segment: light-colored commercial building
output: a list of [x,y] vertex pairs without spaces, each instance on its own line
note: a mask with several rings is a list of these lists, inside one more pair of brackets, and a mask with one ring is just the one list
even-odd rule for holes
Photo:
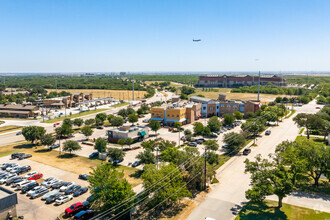
[[40,114],[39,107],[34,105],[19,104],[15,105],[4,104],[0,104],[0,116],[3,117],[4,117],[25,118],[39,116]]
[[108,141],[113,143],[117,143],[119,139],[126,140],[127,138],[131,138],[135,141],[143,141],[144,139],[149,137],[149,128],[146,126],[122,126],[122,127],[111,129],[113,130],[108,130]]

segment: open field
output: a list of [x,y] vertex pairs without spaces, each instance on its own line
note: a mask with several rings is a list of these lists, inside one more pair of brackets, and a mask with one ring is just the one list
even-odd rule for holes
[[[80,92],[83,93],[92,93],[94,98],[112,97],[116,99],[125,100],[132,100],[132,95],[133,95],[131,90],[112,90],[92,89],[58,89],[58,92],[65,91],[70,92],[71,94]],[[137,100],[142,99],[144,98],[144,94],[146,94],[146,91],[134,91],[134,99]],[[55,89],[47,89],[48,92],[55,91],[57,90]]]
[[[227,97],[227,99],[242,100],[244,101],[249,100],[257,100],[257,94],[253,93],[233,93],[229,92],[232,90],[229,88],[214,88],[214,90],[218,90],[218,92],[214,91],[209,92],[207,91],[202,91],[201,87],[200,89],[199,87],[194,94],[193,94],[189,96],[196,95],[203,95],[207,98],[215,99],[219,99],[218,98],[219,93],[225,94]],[[282,95],[264,94],[260,94],[260,99],[262,103],[268,103],[275,100],[274,99],[279,96],[284,97],[287,95]]]
[[[28,159],[34,161],[44,164],[77,174],[87,174],[95,167],[100,164],[101,164],[101,160],[91,160],[85,157],[75,155],[71,155],[64,153],[60,156],[58,151],[51,151],[43,147],[38,146],[36,150],[35,145],[23,143],[19,144],[5,146],[0,148],[0,157],[6,156],[16,152],[19,152],[28,154],[32,154],[32,157]],[[122,166],[117,166],[118,170],[123,170],[125,176],[128,181],[133,187],[143,182],[139,177],[141,173],[138,169]]]
[[19,128],[23,128],[21,126],[11,125],[7,125],[0,127],[0,133],[3,133],[11,131],[21,129]]
[[321,212],[306,208],[296,206],[283,203],[283,207],[277,209],[277,202],[273,201],[266,201],[266,204],[258,203],[253,203],[249,202],[243,207],[239,214],[235,219],[237,220],[242,219],[240,220],[271,219],[278,219],[303,220],[307,220],[311,219],[315,220],[320,219],[327,219],[330,217],[330,213]]
[[96,110],[92,110],[83,112],[76,114],[70,115],[72,116],[62,117],[56,118],[44,121],[43,123],[53,123],[61,121],[67,118],[72,119],[77,118],[88,115],[97,113],[102,112],[107,110],[105,109],[94,109]]

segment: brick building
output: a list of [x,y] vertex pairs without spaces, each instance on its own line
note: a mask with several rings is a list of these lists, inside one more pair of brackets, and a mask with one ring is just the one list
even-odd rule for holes
[[[244,76],[239,76],[223,75],[221,76],[199,76],[199,80],[197,85],[200,87],[217,87],[230,88],[234,87],[247,86],[258,85],[258,76],[252,76],[248,75]],[[260,77],[260,84],[263,85],[267,85],[268,83],[272,83],[278,86],[285,86],[287,85],[286,81],[287,80],[282,77],[281,77],[274,75],[270,75],[268,76],[264,76]]]
[[0,116],[2,117],[6,117],[25,118],[32,117],[41,115],[40,114],[39,107],[34,105],[30,105],[22,104],[24,105],[17,104],[19,105],[0,104]]

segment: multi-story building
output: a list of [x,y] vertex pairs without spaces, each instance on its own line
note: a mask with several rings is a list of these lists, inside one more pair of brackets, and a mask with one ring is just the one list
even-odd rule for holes
[[[252,76],[248,75],[244,76],[233,76],[223,75],[221,76],[199,76],[199,80],[197,85],[200,87],[219,87],[228,88],[244,86],[258,85],[259,76]],[[264,76],[260,77],[260,84],[263,85],[267,85],[268,83],[272,83],[278,86],[285,86],[287,85],[286,81],[287,80],[282,77],[281,77],[274,75],[270,75],[268,76]]]
[[39,116],[40,114],[39,107],[34,105],[25,105],[27,104],[19,105],[0,104],[0,116],[2,117],[6,117],[25,118]]

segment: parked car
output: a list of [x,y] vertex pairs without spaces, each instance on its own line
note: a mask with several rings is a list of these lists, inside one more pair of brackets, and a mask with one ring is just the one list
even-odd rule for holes
[[56,183],[52,185],[51,186],[52,189],[60,189],[63,185],[67,183],[68,182],[64,182],[63,181]]
[[39,179],[43,177],[43,174],[42,173],[38,173],[36,174],[35,174],[28,178],[28,180],[35,180]]
[[69,137],[74,137],[76,136],[72,133],[67,136]]
[[21,182],[18,184],[17,185],[17,189],[21,189],[26,186],[30,184],[31,183],[36,182],[34,180],[30,181],[25,179],[25,180]]
[[23,179],[24,178],[19,176],[15,176],[11,178],[6,181],[6,185],[11,185],[14,181]]
[[45,187],[41,186],[37,186],[28,191],[26,195],[29,196],[30,196],[36,192],[38,190],[42,188],[43,188],[47,189]]
[[59,193],[55,193],[57,194],[54,194],[50,196],[46,199],[46,204],[49,204],[56,201],[56,199],[57,199],[61,196],[63,196],[63,194]]
[[145,123],[148,123],[150,119],[143,119],[144,124]]
[[73,193],[81,188],[81,186],[79,185],[74,185],[70,186],[66,191],[65,189],[65,195],[68,195]]
[[0,184],[4,184],[5,183],[11,179],[16,177],[18,175],[16,174],[9,174],[4,177],[0,179]]
[[91,210],[84,210],[79,212],[74,216],[74,220],[86,220],[91,218],[95,215],[95,211]]
[[44,200],[48,199],[49,197],[58,193],[59,193],[59,190],[55,189],[55,190],[50,191],[43,195],[41,199]]
[[34,171],[30,172],[23,177],[27,179],[38,173],[37,171]]
[[49,149],[55,149],[60,147],[60,144],[54,144],[50,146]]
[[266,130],[265,135],[270,135],[271,133],[271,131],[270,130]]
[[73,197],[76,197],[81,195],[87,192],[88,190],[88,188],[87,187],[83,187],[73,193]]
[[16,165],[16,163],[4,163],[1,167],[2,170],[5,170],[10,167]]
[[56,180],[49,181],[43,185],[46,186],[44,187],[50,188],[54,185],[58,183],[64,182],[62,180],[54,179]]
[[12,187],[15,188],[17,184],[23,181],[25,181],[25,179],[21,178],[17,179],[16,179],[10,183],[9,186],[11,184]]
[[83,180],[87,180],[88,179],[88,175],[86,174],[79,174],[79,177],[78,178]]
[[18,159],[19,160],[27,159],[28,158],[32,157],[32,155],[30,154],[23,154],[19,156]]
[[243,155],[249,155],[247,154],[251,153],[251,149],[249,148],[245,148],[243,151]]
[[203,144],[206,140],[203,138],[199,138],[201,139],[197,139],[196,142],[198,144]]
[[214,132],[213,131],[210,135],[210,137],[218,137],[218,135]]
[[187,144],[189,145],[187,146],[196,147],[197,147],[197,143],[195,142],[191,142]]
[[85,201],[86,202],[80,202],[72,204],[71,206],[65,209],[65,215],[68,216],[72,216],[81,211],[89,208],[89,202]]
[[15,153],[11,154],[11,159],[15,159],[20,157],[20,156],[24,154],[25,153]]
[[5,171],[9,172],[13,169],[19,166],[18,164],[13,164],[5,169],[7,170]]
[[20,131],[15,134],[17,135],[21,135],[22,133],[22,131]]
[[31,182],[28,184],[23,187],[22,186],[21,193],[23,194],[29,191],[38,186],[40,185],[36,182]]
[[98,157],[99,156],[99,152],[95,151],[97,152],[93,152],[93,153],[89,155],[89,159],[94,159]]
[[70,195],[63,195],[59,197],[55,200],[55,204],[58,205],[60,205],[65,203],[71,200],[72,200],[73,197]]
[[107,161],[114,164],[115,165],[123,161],[124,159],[123,158],[119,160],[114,160],[111,158]]
[[132,165],[132,167],[136,167],[140,165],[142,163],[139,161],[135,161]]
[[45,194],[49,191],[47,188],[42,187],[42,188],[39,189],[35,191],[35,192],[30,195],[30,198],[33,199],[37,198]]
[[99,130],[105,129],[101,126],[98,126],[97,129],[101,129]]
[[62,187],[60,187],[60,191],[62,192],[65,191],[70,187],[76,183],[73,182],[66,182],[65,185],[64,183]]
[[9,173],[16,173],[20,170],[21,166],[18,166],[14,168],[9,171]]
[[31,170],[31,166],[30,165],[26,165],[21,167],[20,167],[16,169],[16,173],[19,175],[30,171]]
[[50,177],[46,179],[40,184],[43,186],[47,185],[55,181],[57,179],[54,177]]

